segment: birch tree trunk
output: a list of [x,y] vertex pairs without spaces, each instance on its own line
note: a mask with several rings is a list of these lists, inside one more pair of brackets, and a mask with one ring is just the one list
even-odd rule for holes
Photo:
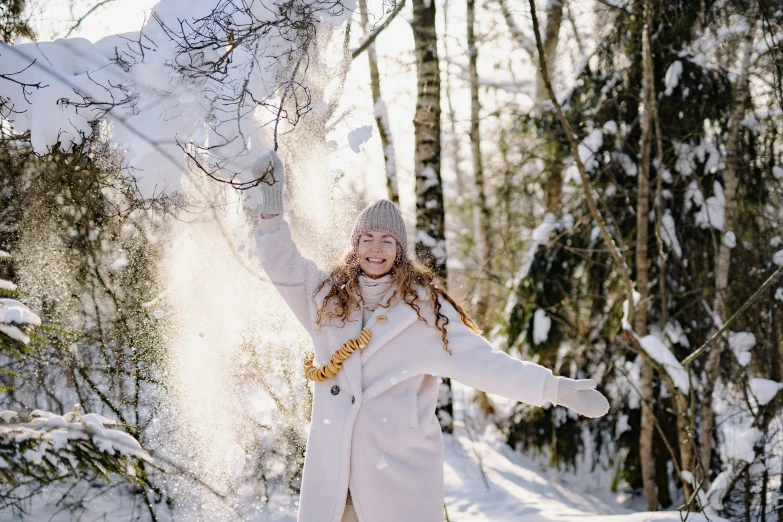
[[[713,306],[715,313],[723,323],[727,319],[726,314],[725,301],[730,265],[730,248],[725,240],[726,234],[731,233],[734,225],[737,185],[737,157],[739,129],[745,111],[748,94],[748,79],[758,11],[758,3],[752,0],[748,13],[747,32],[743,40],[740,70],[734,88],[736,95],[736,104],[731,116],[730,126],[726,143],[726,168],[724,172],[724,224],[715,267],[715,296]],[[701,481],[705,490],[709,487],[714,423],[713,398],[714,388],[720,373],[720,365],[722,346],[716,343],[710,350],[706,363],[702,407],[702,421],[700,435],[700,459],[706,480]]]
[[480,139],[480,119],[479,83],[477,68],[477,58],[478,52],[475,35],[475,0],[467,0],[467,31],[471,105],[471,117],[470,136],[475,186],[477,199],[475,236],[479,254],[479,280],[476,287],[477,291],[475,315],[481,327],[486,328],[486,315],[489,304],[490,279],[484,275],[492,256],[492,251],[490,239],[490,214],[487,202],[485,181],[481,154]]
[[[415,142],[416,204],[416,229],[415,252],[418,259],[433,270],[443,283],[447,283],[445,236],[445,212],[440,168],[441,164],[440,93],[439,61],[437,52],[436,13],[435,2],[431,0],[413,0],[413,19],[411,23],[414,35],[417,69],[417,100],[414,120]],[[442,431],[453,433],[453,402],[449,380],[444,378],[436,413],[441,423]]]
[[437,50],[437,37],[435,25],[435,2],[423,0],[414,0],[413,5],[413,19],[412,24],[416,51],[417,73],[417,101],[414,119],[415,141],[416,205],[416,236],[415,251],[418,258],[429,267],[445,282],[446,278],[446,263],[444,209],[441,174],[440,91],[439,64]]
[[[641,118],[641,151],[640,166],[638,178],[636,254],[636,272],[637,290],[640,296],[634,323],[634,330],[639,337],[647,334],[647,299],[649,295],[648,238],[648,220],[650,189],[649,185],[653,129],[653,108],[650,103],[654,89],[652,55],[650,47],[650,36],[652,17],[652,7],[648,0],[643,5],[645,23],[642,29],[643,64],[642,103],[644,113]],[[655,423],[653,384],[654,370],[648,361],[641,359],[641,400],[640,459],[643,488],[648,511],[657,511],[659,502],[656,483],[655,462],[653,447]]]
[[[399,205],[399,192],[397,178],[394,147],[386,107],[381,95],[380,80],[375,43],[373,42],[367,47],[367,53],[369,64],[370,82],[375,118],[383,149],[386,176],[389,199]],[[366,0],[359,0],[359,7],[362,26],[365,36],[369,35],[371,31],[368,9]]]

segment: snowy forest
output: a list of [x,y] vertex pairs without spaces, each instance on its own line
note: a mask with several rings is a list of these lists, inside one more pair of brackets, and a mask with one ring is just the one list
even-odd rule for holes
[[296,521],[313,395],[303,370],[311,340],[261,268],[251,242],[258,182],[250,171],[258,155],[274,149],[286,165],[286,216],[302,254],[327,267],[347,249],[351,222],[368,203],[386,197],[398,205],[407,223],[410,254],[433,270],[497,349],[575,379],[594,379],[611,404],[608,415],[593,420],[556,407],[537,408],[442,379],[436,414],[446,443],[444,520],[451,522],[783,521],[783,93],[783,3],[776,0],[136,0],[0,0],[0,465],[0,520]]

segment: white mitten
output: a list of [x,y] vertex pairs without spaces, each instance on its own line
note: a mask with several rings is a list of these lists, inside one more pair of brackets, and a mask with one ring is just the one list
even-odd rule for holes
[[275,151],[271,150],[260,156],[254,163],[252,167],[252,176],[259,181],[257,187],[248,190],[246,196],[246,205],[260,210],[261,214],[270,215],[278,215],[283,213],[283,189],[285,182],[285,170],[282,162]]
[[562,377],[548,376],[545,384],[544,399],[556,406],[561,405],[572,409],[581,415],[592,418],[601,417],[609,411],[609,402],[601,393],[595,390],[596,383],[593,379],[577,380]]

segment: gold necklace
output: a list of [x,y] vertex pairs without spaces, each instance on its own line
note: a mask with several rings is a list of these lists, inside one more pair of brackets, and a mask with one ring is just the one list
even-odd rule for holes
[[328,363],[320,368],[315,368],[313,363],[315,354],[313,353],[305,365],[305,371],[307,378],[313,381],[323,381],[337,374],[342,368],[343,363],[354,351],[363,349],[368,344],[372,337],[372,333],[366,328],[361,331],[358,338],[350,340],[343,344],[341,348],[333,353]]

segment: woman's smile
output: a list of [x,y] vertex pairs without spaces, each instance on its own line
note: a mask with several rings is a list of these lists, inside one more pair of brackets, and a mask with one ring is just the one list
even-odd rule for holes
[[368,277],[377,278],[383,276],[391,270],[397,253],[397,241],[389,234],[377,231],[368,231],[360,236],[358,243],[358,255],[360,268]]

